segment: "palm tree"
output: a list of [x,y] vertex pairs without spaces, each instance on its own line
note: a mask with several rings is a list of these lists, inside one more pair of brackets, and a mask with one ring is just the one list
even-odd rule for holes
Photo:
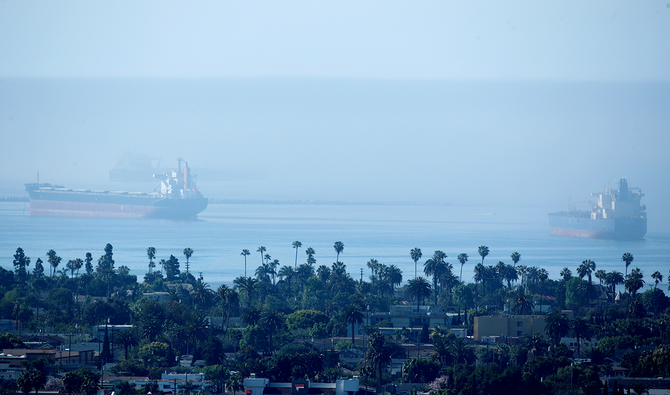
[[379,332],[373,332],[369,338],[369,347],[367,351],[366,359],[370,362],[370,364],[376,367],[378,378],[378,383],[381,388],[382,385],[382,366],[391,363],[392,352],[392,348],[386,341],[386,336]]
[[590,285],[592,281],[592,272],[595,271],[596,266],[595,262],[594,262],[589,259],[583,261],[581,265],[578,267],[577,271],[580,277],[581,278],[586,277],[584,276],[588,277],[588,281]]
[[514,264],[515,267],[516,265],[521,258],[521,257],[520,253],[516,252],[514,252],[511,254],[511,258]]
[[643,275],[640,268],[636,268],[632,270],[630,275],[628,275],[628,279],[625,282],[625,286],[631,296],[634,296],[638,290],[644,286],[645,281],[643,279],[642,281]]
[[239,297],[238,293],[234,290],[223,284],[217,290],[216,294],[221,301],[222,306],[224,314],[224,322],[227,329],[228,323],[231,312],[237,307],[239,306]]
[[622,273],[621,273],[617,271],[614,271],[607,273],[605,280],[605,284],[611,288],[612,295],[614,295],[616,291],[616,286],[625,283],[625,279]]
[[465,253],[460,253],[457,258],[458,260],[461,264],[461,268],[459,277],[459,281],[463,282],[462,281],[462,272],[464,264],[468,261],[468,255]]
[[484,259],[489,253],[489,249],[487,246],[481,245],[483,246],[478,247],[478,252],[479,254],[482,258],[482,264],[484,263]]
[[126,329],[115,333],[114,340],[115,343],[123,346],[124,348],[125,358],[127,362],[128,359],[128,349],[139,344],[139,342],[135,333],[132,329]]
[[623,254],[621,259],[625,262],[625,269],[626,267],[625,273],[625,277],[629,276],[627,275],[628,267],[629,267],[631,263],[634,259],[633,255],[630,253],[627,252]]
[[595,272],[595,276],[598,280],[599,279],[601,291],[602,291],[604,281],[605,281],[607,274],[606,270],[600,269]]
[[418,312],[422,299],[429,297],[431,294],[431,286],[425,278],[421,277],[416,277],[418,278],[408,280],[407,291],[408,293],[417,299],[417,310]]
[[48,262],[53,270],[50,274],[52,278],[55,275],[57,266],[59,265],[62,260],[62,258],[57,255],[55,251],[52,249],[47,252]]
[[296,271],[292,268],[289,267],[291,266],[284,266],[278,271],[278,276],[282,279],[286,278],[287,279],[289,288],[290,288],[292,279],[296,275]]
[[352,335],[352,344],[356,345],[355,344],[355,324],[359,324],[363,322],[364,318],[361,307],[356,304],[351,304],[342,309],[342,318],[344,322],[351,325]]
[[417,262],[421,259],[422,255],[422,252],[420,248],[416,247],[417,248],[413,248],[410,252],[411,259],[414,261],[415,265],[415,279],[417,276]]
[[336,252],[337,255],[336,262],[339,262],[339,254],[342,253],[342,252],[344,248],[344,244],[340,241],[338,241],[334,243],[334,248]]
[[148,247],[147,250],[147,256],[149,260],[149,274],[155,266],[155,264],[153,260],[155,258],[156,254],[156,249],[153,247]]
[[261,247],[258,247],[256,252],[259,252],[261,257],[261,264],[263,264],[264,257],[263,254],[266,250],[267,249],[263,246],[259,246]]
[[305,252],[307,256],[307,264],[309,265],[313,265],[316,263],[316,259],[314,258],[315,252],[315,251],[312,247],[308,247],[305,251]]
[[234,280],[235,286],[241,291],[245,293],[247,297],[247,305],[250,306],[252,305],[252,300],[253,294],[258,284],[258,280],[254,278],[248,277],[239,277]]
[[371,277],[375,277],[380,269],[380,265],[378,261],[375,259],[370,259],[366,264],[366,265],[370,270],[371,268]]
[[655,271],[651,276],[655,281],[655,286],[654,288],[656,289],[658,284],[661,282],[662,282],[663,278],[662,274],[658,271]]
[[517,267],[517,271],[520,276],[521,274],[521,286],[524,286],[525,282],[526,273],[528,272],[528,269],[526,265],[520,265]]
[[262,317],[262,311],[256,307],[248,307],[244,312],[241,317],[244,324],[250,326],[259,324]]
[[461,338],[456,338],[452,343],[452,347],[451,347],[454,364],[464,364],[469,365],[475,362],[477,358],[475,354],[474,349],[466,344],[465,340]]
[[186,272],[188,275],[189,271],[189,260],[192,255],[194,251],[190,248],[185,248],[183,251],[184,256],[185,254],[186,260]]
[[545,321],[545,329],[550,337],[556,345],[560,342],[560,338],[566,335],[569,331],[569,321],[565,314],[559,310],[555,310],[546,316]]
[[442,274],[446,272],[447,265],[444,259],[448,256],[443,251],[439,250],[434,252],[433,256],[424,263],[424,273],[428,276],[433,276],[433,288],[435,291],[435,306],[437,306],[438,288],[438,282]]
[[244,276],[247,277],[247,262],[246,257],[250,255],[250,251],[247,249],[243,249],[240,255],[244,256],[245,266],[245,272]]
[[580,345],[581,341],[580,340],[586,336],[588,336],[589,330],[588,324],[581,318],[578,317],[573,320],[569,322],[569,326],[572,333],[576,338],[577,342],[577,358],[580,354]]
[[564,282],[566,282],[572,278],[572,274],[571,270],[567,267],[565,267],[561,270],[560,274],[562,277]]
[[512,305],[511,310],[516,314],[523,315],[527,315],[532,313],[534,307],[531,301],[527,296],[523,287],[519,287],[517,292],[512,300]]
[[295,261],[294,268],[297,269],[297,265],[298,249],[302,247],[302,243],[299,241],[294,241],[292,244],[293,247],[296,251]]
[[282,313],[273,310],[264,311],[259,323],[268,330],[269,346],[269,351],[273,351],[272,337],[274,333],[282,328],[285,324],[285,319]]

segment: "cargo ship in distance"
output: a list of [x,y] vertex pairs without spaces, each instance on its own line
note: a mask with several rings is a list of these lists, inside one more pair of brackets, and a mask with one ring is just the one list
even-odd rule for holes
[[597,203],[592,203],[592,211],[563,211],[549,214],[550,230],[551,234],[575,237],[614,239],[640,239],[644,237],[647,231],[647,223],[646,206],[639,203],[644,195],[639,188],[629,188],[627,178],[620,178],[618,190],[607,188],[602,193],[592,193],[592,196],[597,197]]
[[70,189],[60,186],[43,183],[35,183],[25,184],[30,200],[30,215],[49,216],[114,218],[156,218],[187,219],[194,218],[208,206],[208,199],[204,197],[197,188],[195,178],[191,173],[187,162],[182,168],[180,158],[178,171],[171,171],[153,175],[161,181],[161,190],[150,193],[94,190],[84,189]]

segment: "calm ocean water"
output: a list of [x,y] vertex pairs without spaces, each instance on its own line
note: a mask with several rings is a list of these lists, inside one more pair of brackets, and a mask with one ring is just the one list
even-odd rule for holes
[[625,271],[620,255],[630,251],[635,257],[632,267],[641,267],[648,285],[654,283],[649,275],[658,269],[667,280],[670,264],[670,233],[650,231],[642,241],[621,241],[566,238],[550,235],[547,217],[548,208],[498,208],[435,206],[241,204],[212,204],[195,221],[68,218],[35,217],[29,215],[29,203],[0,203],[0,266],[11,270],[13,255],[17,247],[22,247],[33,262],[40,256],[46,262],[46,252],[53,248],[63,259],[63,267],[69,259],[82,258],[90,251],[97,260],[107,242],[113,244],[116,267],[124,265],[141,278],[147,270],[146,248],[150,246],[156,247],[158,260],[174,254],[185,268],[184,247],[192,247],[191,270],[196,276],[200,271],[213,289],[244,274],[244,260],[240,253],[245,248],[253,253],[247,258],[247,274],[252,275],[261,261],[256,249],[264,245],[273,259],[279,259],[281,265],[294,265],[296,255],[291,243],[297,239],[303,245],[298,255],[298,264],[305,261],[304,249],[311,246],[316,252],[317,266],[323,264],[330,266],[336,259],[333,247],[334,241],[342,241],[346,247],[340,257],[350,274],[358,279],[363,268],[365,278],[370,275],[365,263],[372,258],[386,265],[394,264],[402,269],[405,280],[414,277],[414,264],[409,255],[410,249],[420,247],[424,255],[419,265],[439,249],[445,251],[456,272],[461,268],[455,256],[465,252],[471,257],[462,272],[465,281],[472,281],[473,267],[480,259],[476,249],[481,245],[487,245],[491,251],[484,263],[494,264],[501,260],[511,264],[510,254],[515,251],[520,252],[522,265],[545,267],[552,278],[558,278],[560,270],[567,266],[575,273],[578,265],[587,258],[595,261],[598,269]]

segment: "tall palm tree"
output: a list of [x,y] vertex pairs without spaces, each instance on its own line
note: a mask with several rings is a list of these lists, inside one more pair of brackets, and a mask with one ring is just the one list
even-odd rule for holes
[[433,286],[435,298],[435,306],[437,306],[437,299],[439,291],[438,288],[438,282],[443,273],[446,271],[447,266],[445,260],[447,256],[443,251],[439,250],[434,252],[433,256],[424,263],[424,273],[428,276],[433,276]]
[[462,272],[464,264],[468,261],[468,255],[465,253],[460,253],[457,258],[458,260],[461,264],[461,268],[459,277],[459,281],[463,282],[462,277]]
[[628,279],[625,282],[625,286],[631,296],[634,296],[638,290],[644,286],[645,281],[643,279],[642,281],[643,275],[640,268],[636,268],[632,270],[630,275],[628,275]]
[[294,241],[292,244],[293,247],[296,251],[295,260],[294,269],[297,269],[297,265],[298,249],[302,247],[302,243],[299,241]]
[[261,325],[268,330],[269,351],[273,351],[273,345],[272,341],[273,335],[276,331],[280,330],[285,324],[285,318],[283,314],[274,310],[268,310],[263,312],[260,322]]
[[149,273],[151,273],[153,268],[155,267],[155,264],[153,260],[155,258],[156,254],[156,249],[153,247],[148,247],[147,250],[147,256],[149,260]]
[[607,274],[606,270],[600,269],[594,273],[595,277],[599,280],[600,284],[601,292],[602,290],[604,281],[605,281]]
[[313,265],[316,263],[316,259],[314,258],[315,252],[315,251],[312,247],[308,247],[305,251],[305,252],[307,256],[307,264],[309,265]]
[[518,263],[521,258],[521,257],[520,253],[516,252],[514,252],[511,254],[511,258],[514,264],[515,267],[517,263]]
[[56,252],[52,249],[47,252],[48,261],[51,267],[52,269],[53,267],[53,272],[50,273],[51,277],[55,276],[57,266],[61,263],[62,259],[62,258],[58,256]]
[[124,351],[126,362],[128,359],[128,349],[139,344],[137,337],[133,329],[127,329],[115,333],[114,338],[114,343],[124,346]]
[[352,344],[356,345],[355,344],[355,324],[359,324],[363,322],[364,318],[361,307],[356,304],[351,304],[342,309],[342,318],[344,322],[351,325],[352,335]]
[[371,364],[377,368],[378,384],[381,388],[383,384],[382,379],[382,366],[391,363],[392,353],[392,348],[386,341],[386,336],[379,332],[373,332],[369,338],[369,346],[366,354],[366,358]]
[[256,252],[259,252],[261,257],[261,265],[263,262],[264,258],[263,254],[266,250],[267,249],[263,246],[259,246],[261,247],[258,247]]
[[184,256],[185,254],[186,260],[186,272],[188,275],[189,271],[189,260],[192,255],[194,251],[190,248],[185,248],[183,251]]
[[478,247],[478,252],[479,254],[482,258],[482,264],[484,263],[484,259],[489,253],[489,249],[487,246],[481,245],[483,246]]
[[228,326],[228,322],[232,311],[239,306],[239,295],[235,290],[230,288],[223,283],[217,290],[216,296],[220,299],[224,314],[224,322],[226,329]]
[[247,261],[246,257],[250,255],[250,251],[247,249],[243,249],[240,255],[244,256],[245,267],[244,276],[245,277],[247,277]]
[[655,271],[651,276],[655,281],[655,284],[654,289],[656,289],[658,284],[663,281],[663,276],[659,271]]
[[339,255],[344,249],[344,244],[340,241],[338,241],[334,243],[334,248],[337,255],[336,262],[339,262]]
[[580,349],[581,339],[587,336],[589,332],[589,328],[587,322],[583,319],[578,317],[573,320],[569,322],[569,327],[575,337],[577,341],[577,357],[581,356],[580,355]]
[[366,265],[371,271],[371,277],[375,277],[380,269],[380,265],[378,261],[375,259],[370,259],[366,264]]
[[418,312],[422,299],[429,297],[431,294],[431,287],[429,283],[425,278],[421,277],[416,277],[418,278],[408,280],[407,291],[408,293],[417,299],[417,310]]
[[625,277],[627,277],[629,275],[627,274],[628,268],[633,261],[634,259],[633,254],[627,252],[623,254],[621,259],[625,262],[625,269],[626,267],[625,273]]
[[528,269],[526,265],[520,265],[517,267],[517,271],[520,276],[521,274],[521,286],[524,286],[526,277],[526,273],[528,272]]
[[420,248],[416,247],[417,248],[413,248],[410,252],[411,259],[414,261],[415,265],[415,279],[417,276],[417,262],[421,259],[422,255],[422,252]]

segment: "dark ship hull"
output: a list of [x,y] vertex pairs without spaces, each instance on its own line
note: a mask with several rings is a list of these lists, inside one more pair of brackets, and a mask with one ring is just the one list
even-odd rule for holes
[[577,213],[558,212],[549,214],[550,228],[550,233],[555,235],[575,237],[610,239],[640,239],[644,237],[647,231],[647,218],[626,218],[604,219],[591,219],[590,212],[583,212],[588,215],[581,215]]

